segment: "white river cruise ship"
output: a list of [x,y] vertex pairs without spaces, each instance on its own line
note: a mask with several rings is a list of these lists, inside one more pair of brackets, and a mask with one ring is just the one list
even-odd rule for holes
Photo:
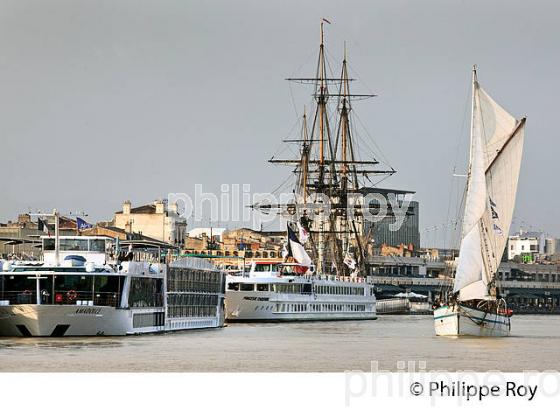
[[253,262],[249,271],[240,276],[229,275],[227,279],[226,300],[226,321],[307,321],[376,319],[376,299],[373,285],[360,278],[308,275],[297,275],[293,272],[299,265],[261,262]]
[[[15,264],[3,261],[0,276],[0,336],[74,336],[119,335],[219,327],[223,326],[225,313],[224,308],[225,275],[208,262],[197,258],[183,258],[170,263],[160,263],[158,254],[157,262],[132,260],[111,263],[107,250],[111,249],[115,244],[113,239],[108,237],[67,236],[58,238],[42,237],[44,259],[41,263]],[[128,252],[131,260],[135,256],[131,245]]]

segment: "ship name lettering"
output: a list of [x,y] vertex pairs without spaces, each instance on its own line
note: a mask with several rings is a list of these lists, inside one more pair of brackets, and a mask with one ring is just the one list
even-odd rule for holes
[[101,313],[101,309],[97,308],[78,308],[75,313],[78,314],[87,314],[96,315]]

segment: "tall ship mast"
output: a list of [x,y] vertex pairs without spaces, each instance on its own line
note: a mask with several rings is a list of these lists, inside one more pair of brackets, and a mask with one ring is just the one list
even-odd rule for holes
[[[300,138],[285,141],[299,145],[299,157],[290,159],[271,158],[270,162],[292,166],[296,181],[293,190],[293,201],[285,204],[260,203],[252,206],[263,212],[274,210],[287,219],[287,240],[283,263],[253,262],[249,268],[237,276],[231,275],[227,277],[226,304],[226,321],[298,321],[321,320],[376,320],[376,299],[373,285],[365,280],[365,252],[367,241],[361,218],[364,203],[360,200],[363,184],[362,179],[369,179],[371,174],[390,175],[394,170],[377,170],[378,161],[373,157],[360,161],[351,122],[352,100],[360,98],[368,98],[374,95],[351,93],[346,54],[339,77],[328,76],[324,42],[324,19],[321,23],[321,34],[316,76],[309,78],[292,78],[288,80],[314,86],[314,106],[310,120],[304,112]],[[336,102],[336,112],[333,123],[327,106]],[[347,208],[351,204],[358,218],[353,218]]]
[[442,335],[506,336],[510,334],[511,323],[511,312],[507,307],[504,299],[500,298],[495,276],[504,252],[512,220],[522,156],[524,138],[525,118],[518,120],[508,113],[490,97],[478,82],[476,67],[472,69],[472,108],[469,167],[460,248],[454,280],[454,286],[447,303],[434,311],[435,334]]
[[[379,167],[380,163],[372,153],[362,158],[365,151],[358,146],[353,123],[353,101],[371,98],[375,94],[358,94],[351,92],[350,85],[354,79],[349,77],[346,46],[339,76],[328,76],[324,36],[324,24],[328,20],[323,20],[321,24],[319,53],[315,77],[287,78],[291,82],[314,85],[314,107],[309,129],[307,115],[303,117],[301,139],[285,141],[300,144],[300,157],[291,159],[270,159],[270,163],[292,166],[296,175],[293,204],[271,206],[286,212],[281,213],[293,223],[298,224],[310,233],[309,249],[317,272],[347,276],[352,274],[365,276],[365,264],[370,233],[365,232],[363,218],[364,203],[363,198],[366,188],[374,185],[372,178],[381,176],[388,177],[396,172],[393,168],[383,169]],[[329,115],[329,104],[336,104],[336,110],[333,116]],[[256,204],[257,209],[269,209],[271,205]]]

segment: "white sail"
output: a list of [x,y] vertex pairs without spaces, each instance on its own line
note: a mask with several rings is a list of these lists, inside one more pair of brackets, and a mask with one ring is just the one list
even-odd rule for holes
[[475,79],[473,85],[473,115],[472,119],[470,167],[462,230],[463,234],[454,285],[454,292],[459,292],[459,300],[488,299],[493,297],[488,290],[488,286],[498,268],[505,247],[513,213],[522,153],[523,141],[524,120],[519,122],[489,97],[479,86]]
[[480,117],[481,113],[478,102],[478,88],[475,82],[473,89],[473,113],[471,135],[471,146],[469,175],[462,230],[463,235],[460,250],[454,286],[454,292],[461,291],[460,297],[462,300],[473,299],[487,298],[487,285],[489,281],[489,276],[486,271],[481,248],[483,233],[480,222],[485,214],[487,203],[487,191],[485,173],[486,166],[484,141],[482,137],[481,126],[482,122]]
[[484,90],[480,88],[479,97],[480,105],[484,122],[484,134],[486,141],[486,181],[488,196],[488,202],[484,220],[484,224],[487,229],[488,244],[487,248],[489,269],[493,275],[497,271],[505,249],[512,220],[523,151],[525,119],[519,121],[510,115],[486,94]]

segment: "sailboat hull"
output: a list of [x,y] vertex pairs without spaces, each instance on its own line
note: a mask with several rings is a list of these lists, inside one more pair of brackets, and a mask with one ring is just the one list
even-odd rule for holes
[[509,316],[486,312],[481,310],[455,304],[441,307],[434,311],[434,323],[436,335],[441,336],[470,336],[497,337],[510,336],[511,321]]

